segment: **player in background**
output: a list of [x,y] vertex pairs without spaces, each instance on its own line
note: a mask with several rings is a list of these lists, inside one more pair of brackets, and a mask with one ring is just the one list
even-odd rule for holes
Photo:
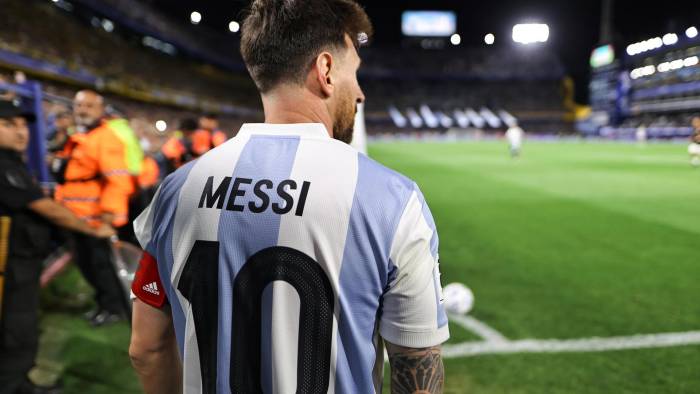
[[690,162],[693,167],[700,167],[700,116],[696,116],[692,118],[692,123],[693,130],[690,143],[688,147],[688,152],[690,156]]
[[505,136],[509,144],[509,148],[511,157],[514,158],[519,157],[521,152],[522,141],[524,137],[524,131],[516,124],[518,123],[513,123],[506,132]]
[[640,124],[637,128],[635,132],[635,138],[639,146],[645,146],[648,138],[647,128],[644,124]]
[[176,171],[164,181],[152,203],[135,222],[136,233],[145,252],[131,289],[135,294],[130,355],[146,393],[381,393],[384,343],[389,354],[392,393],[441,393],[444,377],[440,346],[449,336],[441,292],[438,265],[438,237],[430,211],[415,182],[380,165],[350,146],[357,104],[365,100],[356,76],[360,64],[359,47],[370,38],[372,27],[363,9],[352,0],[313,0],[297,1],[255,0],[242,26],[241,54],[262,96],[265,118],[264,124],[244,124],[236,137]]

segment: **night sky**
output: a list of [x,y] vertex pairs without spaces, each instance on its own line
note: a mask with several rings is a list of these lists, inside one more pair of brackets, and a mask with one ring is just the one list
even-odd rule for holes
[[[401,14],[403,10],[452,10],[458,13],[457,29],[462,37],[462,46],[482,46],[485,33],[495,33],[497,45],[512,45],[510,37],[512,24],[523,22],[547,23],[550,27],[550,40],[546,44],[560,56],[568,73],[576,82],[576,98],[582,102],[587,101],[587,90],[590,52],[599,42],[602,0],[578,1],[504,0],[475,1],[417,0],[377,0],[373,1],[361,1],[373,22],[376,32],[373,46],[396,46],[401,44]],[[627,44],[671,32],[682,34],[691,24],[700,27],[700,1],[648,1],[614,0],[613,21],[613,38],[618,54],[622,54]],[[242,10],[249,2],[241,0],[146,0],[172,17],[188,21],[190,12],[196,10],[203,14],[202,24],[226,34],[229,21],[240,20]]]

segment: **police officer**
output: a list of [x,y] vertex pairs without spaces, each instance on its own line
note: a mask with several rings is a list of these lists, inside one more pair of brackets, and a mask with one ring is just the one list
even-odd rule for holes
[[91,227],[68,210],[45,196],[28,171],[22,157],[28,143],[27,121],[34,121],[34,116],[26,113],[9,102],[0,101],[0,309],[0,394],[48,393],[56,390],[34,386],[27,378],[27,374],[34,364],[38,343],[39,279],[42,261],[48,254],[52,225],[102,238],[113,236],[115,231],[108,226],[96,228]]

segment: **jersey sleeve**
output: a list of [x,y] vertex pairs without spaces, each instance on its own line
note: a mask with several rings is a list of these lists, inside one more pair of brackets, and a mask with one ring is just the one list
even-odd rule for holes
[[157,261],[148,252],[144,252],[140,262],[132,284],[132,292],[135,297],[147,304],[160,309],[167,301],[166,294],[159,275]]
[[388,290],[384,292],[380,322],[380,333],[384,339],[393,344],[405,347],[420,348],[439,345],[449,338],[447,318],[442,302],[442,295],[438,259],[438,238],[433,219],[420,191],[416,186],[405,207],[394,235],[390,254],[391,272]]

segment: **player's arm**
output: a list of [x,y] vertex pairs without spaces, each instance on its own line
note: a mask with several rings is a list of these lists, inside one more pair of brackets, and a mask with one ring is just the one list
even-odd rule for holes
[[[138,375],[146,394],[157,394],[182,393],[182,368],[172,319],[164,287],[160,279],[157,261],[148,251],[144,251],[139,266],[132,283],[132,292],[135,298],[132,310],[132,333],[129,353],[132,364]],[[137,236],[143,237],[143,231],[137,231]]]
[[390,260],[393,264],[395,278],[390,283],[383,297],[380,325],[380,332],[387,345],[391,371],[391,390],[392,394],[415,393],[424,393],[429,394],[442,393],[444,382],[444,372],[441,353],[441,344],[449,338],[446,314],[442,304],[437,255],[438,241],[434,222],[420,192],[416,187],[405,208],[396,230],[392,244]]
[[146,394],[167,394],[182,393],[182,368],[176,342],[172,318],[168,308],[156,308],[136,299],[133,304],[132,321],[132,334],[129,352],[132,364],[139,377]]
[[28,205],[29,209],[33,211],[46,219],[50,222],[58,226],[66,229],[83,233],[91,236],[107,238],[116,234],[112,228],[108,226],[102,226],[98,228],[92,228],[85,222],[81,220],[66,208],[49,198],[44,197],[34,201]]
[[410,348],[394,345],[387,342],[386,344],[391,370],[391,394],[407,394],[411,393],[432,394],[443,392],[444,378],[444,368],[441,353],[441,349],[440,345],[426,348]]

